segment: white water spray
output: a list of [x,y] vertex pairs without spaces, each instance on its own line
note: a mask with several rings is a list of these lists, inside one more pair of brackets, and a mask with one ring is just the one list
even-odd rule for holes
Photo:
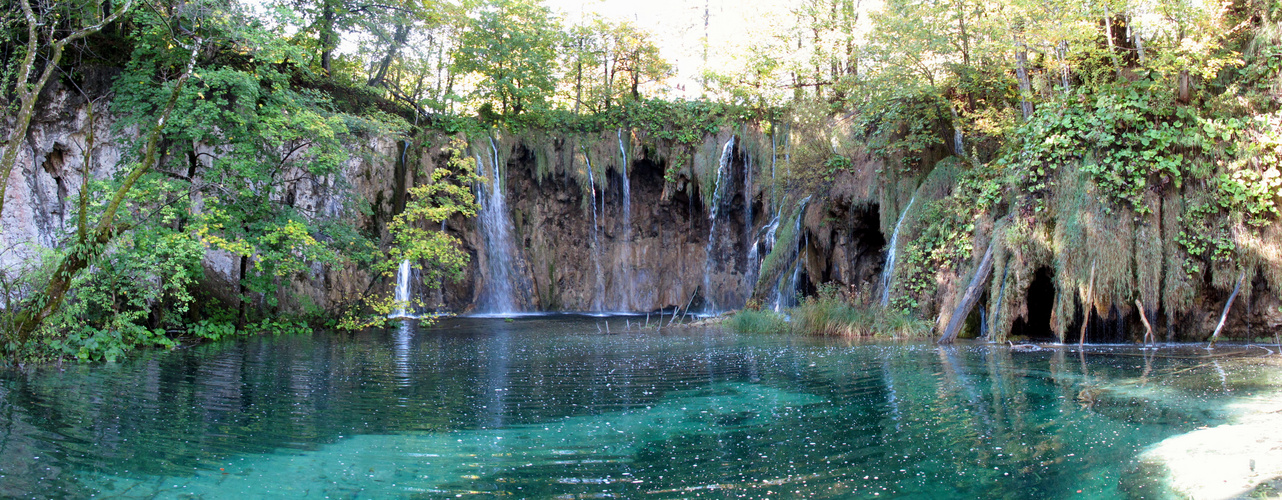
[[621,254],[620,262],[623,298],[618,310],[627,311],[635,310],[635,286],[632,269],[632,250],[631,246],[632,234],[632,226],[630,180],[628,171],[629,163],[629,158],[622,134],[622,129],[618,129],[617,136],[621,157],[620,170],[622,177],[622,190],[623,224]]
[[600,244],[598,232],[598,212],[596,202],[596,193],[593,169],[589,159],[585,151],[585,160],[587,164],[588,175],[589,179],[592,211],[592,226],[591,230],[592,240],[592,254],[595,270],[596,287],[591,306],[593,311],[603,311],[603,298],[605,291],[602,269],[600,259]]
[[394,299],[398,304],[398,310],[389,316],[393,318],[410,318],[415,317],[407,311],[410,299],[410,279],[412,270],[410,261],[407,259],[401,262],[398,269]]
[[897,243],[901,227],[906,215],[915,201],[915,194],[909,203],[901,213],[898,219],[890,241],[888,243],[888,247],[886,260],[881,279],[881,294],[880,303],[883,308],[888,306],[890,292],[891,282],[897,258]]
[[513,289],[512,282],[516,275],[513,260],[516,251],[512,231],[511,222],[506,203],[499,156],[496,145],[491,137],[490,141],[493,158],[488,169],[478,154],[476,158],[478,169],[489,178],[489,188],[483,183],[477,185],[478,199],[481,206],[478,215],[479,224],[485,244],[485,252],[487,260],[488,281],[479,298],[479,311],[487,313],[510,313],[518,311]]
[[714,264],[715,238],[717,223],[719,218],[723,191],[723,178],[732,159],[735,141],[733,135],[723,147],[716,176],[714,180],[714,187],[712,199],[709,208],[710,228],[707,243],[705,249],[705,271],[703,279],[703,294],[706,300],[705,313],[714,314],[718,311],[711,283],[711,276]]

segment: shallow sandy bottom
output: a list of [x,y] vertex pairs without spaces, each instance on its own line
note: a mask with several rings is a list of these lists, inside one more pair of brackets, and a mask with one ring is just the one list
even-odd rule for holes
[[[1145,451],[1140,457],[1142,462],[1165,472],[1164,482],[1176,496],[1200,500],[1242,498],[1278,498],[1278,487],[1282,485],[1282,386],[1276,392],[1246,398],[1230,407],[1229,412],[1234,415],[1228,424],[1204,428],[1166,439]],[[1277,362],[1270,360],[1275,369],[1282,370]]]

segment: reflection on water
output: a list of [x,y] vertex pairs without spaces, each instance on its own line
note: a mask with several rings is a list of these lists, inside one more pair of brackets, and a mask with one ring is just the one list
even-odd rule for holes
[[729,335],[714,331],[598,334],[599,318],[549,316],[516,320],[455,319],[421,331],[409,323],[386,331],[254,339],[145,355],[127,363],[0,375],[0,496],[219,497],[440,497],[474,493],[520,497],[584,496],[655,497],[800,495],[821,497],[880,496],[931,498],[1153,496],[1158,485],[1138,479],[1134,460],[1141,449],[1168,436],[1224,420],[1224,404],[1271,386],[1271,370],[1235,358],[1205,358],[1206,351],[1146,351],[1116,346],[1083,353],[1060,350],[1017,354],[1002,346],[850,343],[790,337]]

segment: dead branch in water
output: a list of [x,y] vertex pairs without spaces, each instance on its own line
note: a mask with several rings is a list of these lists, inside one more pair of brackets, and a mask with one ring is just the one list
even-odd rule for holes
[[1224,308],[1219,322],[1208,344],[1208,348],[1214,348],[1222,329],[1226,322],[1227,316],[1231,309],[1233,302],[1239,293],[1245,278],[1245,271],[1242,271],[1233,291],[1229,297]]
[[1079,338],[1079,346],[1084,344],[1085,339],[1090,319],[1090,316],[1094,309],[1093,294],[1094,283],[1095,279],[1096,261],[1093,261],[1089,279],[1088,289],[1086,299],[1084,306],[1083,321]]

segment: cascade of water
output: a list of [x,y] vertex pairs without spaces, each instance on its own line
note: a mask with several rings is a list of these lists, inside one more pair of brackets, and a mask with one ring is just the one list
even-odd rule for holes
[[516,274],[513,259],[516,250],[512,232],[510,216],[507,210],[499,156],[496,145],[491,137],[492,160],[490,167],[486,167],[479,154],[476,157],[478,169],[489,178],[489,189],[483,183],[477,184],[478,198],[481,206],[478,219],[484,242],[487,261],[488,280],[479,300],[478,308],[481,312],[494,313],[509,313],[518,311],[513,291],[512,281]]
[[776,162],[777,164],[777,147],[775,127],[772,125],[771,136],[772,147],[771,170],[771,208],[774,209],[777,201]]
[[[753,206],[753,174],[752,155],[744,153],[744,198],[745,218],[744,223],[745,237],[744,242],[746,243],[753,240],[754,217]],[[746,254],[745,288],[750,295],[757,278],[756,273],[757,269],[755,245],[750,246],[746,245]]]
[[397,274],[397,278],[394,299],[399,304],[397,311],[388,317],[401,318],[413,317],[407,310],[410,294],[411,262],[407,259],[401,262]]
[[901,213],[898,219],[890,240],[888,246],[886,261],[881,278],[881,294],[880,303],[882,307],[888,306],[891,282],[896,261],[897,255],[897,243],[901,227],[906,215],[915,201],[915,194],[909,203]]
[[950,109],[952,116],[954,128],[954,151],[956,155],[965,156],[965,153],[963,141],[963,134],[960,125],[960,121],[955,109]]
[[596,195],[594,175],[590,161],[585,152],[585,158],[587,165],[590,189],[592,212],[592,226],[591,230],[592,240],[592,256],[595,268],[595,274],[596,286],[592,304],[592,311],[603,311],[604,284],[603,275],[600,260],[600,244],[598,232],[598,212],[596,202]]
[[632,273],[632,267],[631,242],[632,238],[630,181],[628,172],[629,158],[622,135],[622,129],[618,129],[617,135],[621,157],[622,190],[623,224],[620,266],[622,270],[621,275],[623,282],[623,298],[620,310],[625,311],[636,310],[635,299],[635,285]]
[[707,243],[705,249],[705,272],[703,278],[703,295],[705,299],[705,313],[714,314],[718,311],[711,283],[711,276],[714,264],[715,238],[716,230],[719,217],[723,192],[723,184],[722,180],[732,158],[735,140],[733,135],[723,147],[716,176],[714,180],[714,187],[712,199],[709,208],[710,228]]
[[[790,295],[787,299],[792,306],[797,305],[797,291],[799,287],[801,275],[804,267],[803,253],[802,255],[799,249],[793,274],[788,288]],[[803,237],[801,248],[806,251],[806,256],[809,256],[808,238],[808,234]]]
[[753,246],[757,256],[767,255],[772,251],[777,239],[777,232],[780,222],[780,214],[775,213],[770,222],[759,231],[759,236]]
[[979,333],[978,337],[981,339],[987,339],[987,327],[986,312],[986,308],[982,307],[979,307],[978,310],[980,316]]
[[[800,245],[794,244],[789,257],[789,261],[794,270],[785,288],[785,278],[787,274],[781,273],[775,288],[774,305],[773,309],[777,312],[782,312],[782,308],[791,306],[794,299],[802,265],[800,261]],[[794,224],[794,234],[800,234],[806,208],[811,197],[807,196],[800,201],[798,207]],[[773,243],[774,237],[772,229],[768,234]],[[808,245],[808,237],[804,240]],[[777,229],[777,221],[775,224]]]

